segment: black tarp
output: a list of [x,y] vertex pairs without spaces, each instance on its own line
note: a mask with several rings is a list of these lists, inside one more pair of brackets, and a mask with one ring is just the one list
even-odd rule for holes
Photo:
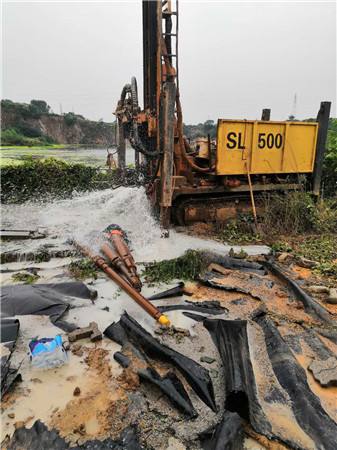
[[95,291],[91,291],[84,283],[80,282],[63,282],[65,283],[25,285],[14,285],[4,286],[1,291],[1,315],[4,317],[13,317],[19,315],[45,315],[49,316],[52,323],[65,331],[70,332],[77,328],[75,325],[64,322],[61,318],[69,307],[69,297],[74,297],[82,299],[92,299],[95,295]]
[[337,424],[328,415],[322,407],[320,400],[311,390],[308,384],[306,372],[298,363],[293,354],[275,326],[270,319],[263,315],[255,318],[256,323],[262,328],[265,338],[268,354],[275,374],[280,384],[288,394],[292,403],[292,407],[297,421],[306,434],[314,441],[317,448],[327,450],[335,450],[337,441]]
[[150,358],[161,360],[171,364],[180,371],[192,388],[202,401],[214,411],[216,411],[216,407],[212,382],[208,370],[193,360],[187,357],[165,345],[162,344],[149,333],[136,321],[125,312],[118,323],[114,323],[107,328],[104,332],[106,336],[123,346],[131,343],[135,348],[144,353]]
[[107,439],[102,441],[98,440],[94,440],[88,441],[79,446],[71,447],[66,442],[58,433],[56,430],[50,430],[41,422],[38,419],[30,429],[23,427],[17,429],[7,446],[6,445],[7,450],[66,450],[70,449],[73,450],[143,450],[143,448],[140,444],[138,439],[137,430],[131,426],[125,429],[117,440]]
[[158,387],[161,391],[167,395],[167,396],[175,406],[190,418],[194,418],[198,415],[192,404],[188,395],[182,383],[176,375],[171,371],[167,372],[164,376],[160,376],[160,375],[155,369],[148,367],[149,368],[137,370],[137,372],[141,379],[153,384]]
[[16,342],[18,335],[20,325],[19,320],[11,318],[1,318],[1,345],[5,347],[4,349],[3,356],[1,356],[1,397],[8,391],[14,381],[20,379],[20,375],[18,373],[18,369],[11,367],[11,357],[15,347]]
[[214,427],[201,433],[199,437],[201,445],[204,450],[243,450],[244,435],[243,422],[238,414],[229,411],[225,411],[222,418],[221,422]]
[[[252,319],[262,328],[265,338],[267,351],[275,375],[281,388],[275,383],[269,386],[263,398],[264,402],[284,404],[292,410],[298,424],[320,450],[336,450],[337,425],[323,409],[319,399],[310,389],[305,371],[299,364],[286,343],[272,322],[261,312]],[[209,331],[218,349],[223,362],[226,394],[225,409],[236,412],[242,417],[249,421],[255,430],[271,439],[281,440],[292,448],[300,448],[296,439],[292,440],[291,434],[287,435],[275,435],[268,417],[262,409],[262,404],[257,392],[257,387],[250,354],[246,321],[238,320],[204,319],[204,325]]]

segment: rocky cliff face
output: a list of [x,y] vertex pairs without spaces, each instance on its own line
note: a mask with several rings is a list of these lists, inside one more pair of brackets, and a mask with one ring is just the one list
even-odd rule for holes
[[39,118],[27,117],[23,117],[15,112],[3,110],[2,111],[1,126],[2,130],[14,128],[19,129],[35,130],[43,135],[48,136],[56,143],[65,144],[111,145],[115,143],[115,137],[114,126],[112,123],[98,122],[87,120],[80,116],[74,115],[70,115],[42,114]]

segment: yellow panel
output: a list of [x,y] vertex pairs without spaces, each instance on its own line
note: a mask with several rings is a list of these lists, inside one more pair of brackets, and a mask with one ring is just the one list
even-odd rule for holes
[[299,173],[312,172],[314,163],[318,127],[317,123],[296,122],[246,121],[219,120],[217,132],[217,152],[216,171],[218,175],[231,175],[246,174],[248,170],[251,174],[290,173]]

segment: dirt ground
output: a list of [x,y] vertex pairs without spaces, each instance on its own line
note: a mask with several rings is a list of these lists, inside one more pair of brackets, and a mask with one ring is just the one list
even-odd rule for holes
[[[156,323],[143,324],[161,342],[191,358],[208,369],[213,383],[218,412],[214,413],[201,401],[183,377],[180,378],[198,414],[198,418],[191,420],[185,418],[159,390],[139,380],[136,369],[145,368],[138,360],[127,369],[120,368],[111,355],[121,347],[104,337],[101,342],[93,343],[86,339],[70,345],[69,368],[55,369],[53,376],[45,372],[37,374],[31,372],[28,363],[23,364],[23,382],[6,395],[2,404],[3,448],[6,448],[6,434],[12,435],[14,429],[22,425],[31,426],[37,418],[43,420],[50,429],[56,429],[72,446],[93,439],[117,438],[128,425],[137,423],[141,443],[150,449],[163,450],[201,449],[198,434],[219,422],[224,406],[224,396],[223,365],[217,350],[203,325],[183,316],[181,310],[167,314],[178,331],[157,333]],[[258,394],[265,411],[279,440],[290,436],[301,448],[308,449],[315,448],[314,443],[298,424],[289,405],[269,404],[263,400],[270,385],[277,382],[270,363],[261,331],[250,319],[256,310],[263,308],[276,326],[282,337],[288,342],[299,339],[300,347],[297,351],[290,347],[299,364],[304,368],[310,388],[320,399],[324,410],[333,420],[337,422],[337,387],[321,387],[307,367],[318,356],[302,337],[305,331],[318,329],[320,324],[275,276],[254,274],[227,269],[222,271],[220,279],[215,272],[214,280],[221,287],[231,287],[231,290],[224,290],[197,282],[189,283],[187,287],[192,295],[158,301],[156,305],[172,305],[187,300],[193,302],[216,300],[229,311],[215,318],[247,320],[252,363],[257,384]],[[251,425],[245,423],[245,448],[280,450],[289,447],[255,432]],[[311,285],[321,284],[325,281],[308,269],[289,262],[279,264],[306,290]],[[90,321],[90,311],[97,311],[97,320],[100,330],[110,323],[108,311],[101,322],[102,306],[114,307],[109,293],[109,303],[102,290],[95,305],[86,306],[89,312],[82,318],[83,308],[74,309],[72,315]],[[337,314],[337,305],[326,304],[326,294],[312,294],[316,301],[329,311],[335,320]],[[23,337],[17,345],[23,357],[24,339],[30,337],[36,322],[23,325]],[[152,365],[162,376],[173,367],[153,360]],[[318,334],[319,341],[333,352],[337,352],[337,345],[327,338]],[[49,318],[34,318],[46,321],[39,323],[40,330],[46,326]],[[100,288],[102,281],[100,277],[90,285]],[[201,359],[205,356],[214,361],[208,363]],[[158,292],[163,288],[156,285],[153,290]],[[131,359],[133,354],[125,352]],[[56,398],[62,392],[62,399]],[[256,256],[255,260],[264,259]],[[248,292],[241,292],[242,287]]]

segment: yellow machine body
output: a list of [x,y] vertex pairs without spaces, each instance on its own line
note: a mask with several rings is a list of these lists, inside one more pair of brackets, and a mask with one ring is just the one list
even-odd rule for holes
[[220,119],[218,122],[217,133],[216,175],[243,175],[248,173],[253,174],[273,174],[306,173],[313,172],[315,158],[318,124],[311,122],[287,122],[265,121],[237,121]]

